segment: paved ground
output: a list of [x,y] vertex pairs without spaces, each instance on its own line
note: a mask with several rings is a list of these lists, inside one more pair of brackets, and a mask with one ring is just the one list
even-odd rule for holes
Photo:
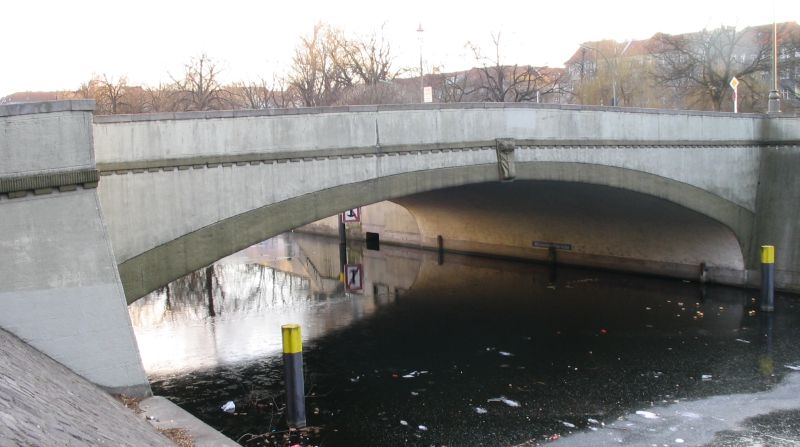
[[619,445],[651,447],[675,446],[744,447],[769,446],[800,446],[800,423],[797,418],[800,413],[800,373],[791,373],[781,383],[770,391],[755,393],[726,395],[668,405],[645,408],[621,418],[611,424],[603,426],[596,425],[597,430],[580,433],[564,437],[553,445],[574,447]]
[[139,407],[143,412],[157,428],[166,430],[173,429],[184,429],[190,432],[195,447],[235,447],[239,445],[211,427],[201,421],[165,398],[160,396],[153,396],[140,402]]
[[103,391],[7,332],[0,330],[0,446],[81,446],[85,445],[134,446],[175,446],[172,442],[160,434],[141,416],[136,415]]

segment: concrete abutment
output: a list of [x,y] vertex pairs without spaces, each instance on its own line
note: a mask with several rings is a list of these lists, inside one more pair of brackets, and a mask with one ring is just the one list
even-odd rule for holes
[[97,176],[92,145],[92,113],[95,103],[88,101],[0,106],[0,180],[0,251],[5,257],[0,273],[0,326],[80,375],[110,392],[138,396],[151,394],[132,329],[116,264],[97,193]]

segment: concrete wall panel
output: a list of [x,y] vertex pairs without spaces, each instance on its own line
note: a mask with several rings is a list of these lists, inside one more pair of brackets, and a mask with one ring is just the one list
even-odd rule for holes
[[102,221],[97,196],[93,189],[0,201],[0,250],[7,258],[0,272],[0,325],[82,376],[110,391],[139,395],[149,393],[149,386],[141,364],[113,254]]
[[92,151],[91,128],[91,115],[87,113],[64,112],[30,115],[17,115],[0,117],[0,154],[0,175],[17,175],[64,169],[76,169],[92,167],[94,163]]

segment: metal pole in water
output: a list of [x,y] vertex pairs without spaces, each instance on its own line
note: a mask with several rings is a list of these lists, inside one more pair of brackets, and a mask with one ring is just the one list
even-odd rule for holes
[[301,335],[301,330],[299,324],[288,324],[282,326],[284,372],[287,396],[287,422],[290,427],[297,428],[306,427],[305,399],[304,390],[303,361]]
[[439,265],[443,265],[444,261],[444,243],[442,235],[438,235],[437,238],[437,253],[438,251],[437,264]]
[[347,263],[346,230],[344,219],[344,215],[340,213],[339,218],[339,223],[338,227],[340,244],[339,243],[340,266],[340,271],[339,280],[344,283],[345,277],[345,266]]
[[767,312],[774,311],[774,269],[775,250],[773,245],[765,245],[761,247],[761,261],[762,265],[761,286],[761,310]]

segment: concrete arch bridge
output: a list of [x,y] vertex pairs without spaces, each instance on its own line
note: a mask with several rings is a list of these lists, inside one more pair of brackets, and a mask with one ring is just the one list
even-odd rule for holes
[[[0,155],[11,162],[0,165],[0,250],[13,253],[11,267],[0,272],[0,325],[108,389],[147,389],[124,304],[174,279],[261,240],[357,206],[394,200],[404,217],[379,225],[401,242],[432,246],[441,235],[449,250],[538,259],[547,256],[540,243],[559,245],[563,262],[697,278],[703,265],[707,280],[742,286],[757,282],[759,244],[777,245],[777,286],[800,291],[800,251],[795,229],[799,219],[800,122],[794,117],[517,104],[478,104],[350,107],[322,109],[204,112],[92,117],[92,102],[69,101],[0,107]],[[401,222],[413,222],[417,239],[402,234]],[[42,308],[58,326],[54,331],[42,326]],[[82,330],[78,321],[101,320]],[[114,359],[98,352],[115,352]]]

